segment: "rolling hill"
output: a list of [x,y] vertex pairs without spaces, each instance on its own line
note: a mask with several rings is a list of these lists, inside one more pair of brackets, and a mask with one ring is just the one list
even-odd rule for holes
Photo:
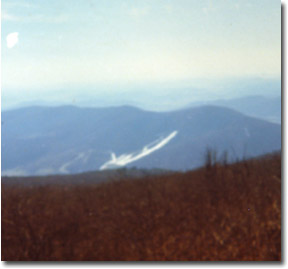
[[174,170],[186,170],[201,166],[204,160],[205,151],[210,148],[216,151],[221,155],[226,151],[231,161],[239,158],[256,156],[281,149],[281,125],[249,117],[228,108],[213,106],[204,106],[168,112],[151,112],[128,106],[104,108],[81,108],[70,106],[62,106],[60,107],[31,107],[2,112],[2,175],[37,175],[78,173],[86,171],[124,167],[155,168]]
[[[221,99],[213,101],[207,103],[206,104],[230,108],[249,116],[258,118],[272,122],[276,123],[281,124],[281,96],[277,97],[252,96],[245,96],[245,97],[230,99]],[[203,106],[205,103],[201,102],[193,103],[189,104],[189,107]]]

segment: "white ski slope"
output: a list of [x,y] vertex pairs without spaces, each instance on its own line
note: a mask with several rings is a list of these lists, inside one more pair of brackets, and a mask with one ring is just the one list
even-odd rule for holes
[[136,161],[144,157],[149,155],[155,151],[163,147],[168,143],[177,135],[178,131],[173,131],[173,132],[154,146],[150,146],[155,144],[158,140],[155,141],[144,146],[142,150],[138,153],[135,153],[123,154],[118,157],[116,157],[116,155],[113,151],[111,154],[111,160],[110,160],[103,164],[100,168],[100,170],[106,170],[104,169],[114,168],[118,166],[120,167]]

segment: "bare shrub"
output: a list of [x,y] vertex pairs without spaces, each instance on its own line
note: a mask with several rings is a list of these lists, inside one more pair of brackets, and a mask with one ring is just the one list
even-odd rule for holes
[[11,261],[116,261],[225,261],[281,261],[281,156],[276,154],[260,159],[255,159],[228,165],[217,165],[217,173],[213,173],[213,180],[207,180],[207,167],[211,172],[215,166],[215,155],[210,152],[207,156],[208,162],[204,168],[189,172],[150,177],[136,180],[130,179],[98,184],[55,184],[40,186],[5,184],[9,179],[2,179],[2,260]]

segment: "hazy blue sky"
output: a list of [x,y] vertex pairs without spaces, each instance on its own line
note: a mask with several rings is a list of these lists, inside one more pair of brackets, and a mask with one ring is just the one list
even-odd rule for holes
[[[223,79],[233,77],[248,77],[279,78],[281,73],[281,2],[274,0],[127,0],[51,0],[47,1],[19,0],[2,0],[2,89],[4,93],[26,90],[35,91],[80,85],[94,85],[111,84],[109,85],[174,82],[198,79]],[[7,46],[6,37],[13,32],[15,42]]]

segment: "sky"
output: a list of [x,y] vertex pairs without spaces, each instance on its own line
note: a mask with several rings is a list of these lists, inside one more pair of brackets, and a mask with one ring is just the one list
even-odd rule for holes
[[109,85],[117,90],[117,86],[132,85],[159,84],[163,83],[176,85],[186,81],[260,77],[266,79],[279,79],[281,75],[281,2],[273,0],[133,0],[51,0],[47,1],[27,0],[2,0],[1,14],[2,30],[1,40],[2,66],[2,95],[49,92],[56,89],[87,88],[87,93]]

